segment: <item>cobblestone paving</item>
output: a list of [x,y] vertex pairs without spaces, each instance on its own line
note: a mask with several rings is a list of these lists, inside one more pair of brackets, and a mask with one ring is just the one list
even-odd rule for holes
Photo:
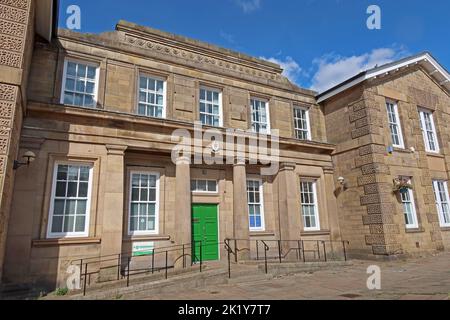
[[[255,299],[280,299],[284,300],[299,299],[341,299],[345,300],[354,299],[417,299],[450,300],[450,251],[438,255],[424,258],[410,259],[406,261],[393,261],[387,262],[354,260],[352,266],[340,266],[331,270],[323,270],[310,273],[283,276],[273,279],[246,283],[244,278],[241,283],[190,289],[161,294],[147,298],[150,299],[174,299],[178,300],[207,299],[236,299],[240,300]],[[368,276],[367,269],[369,265],[378,265],[381,269],[381,290],[368,290],[366,284]]]

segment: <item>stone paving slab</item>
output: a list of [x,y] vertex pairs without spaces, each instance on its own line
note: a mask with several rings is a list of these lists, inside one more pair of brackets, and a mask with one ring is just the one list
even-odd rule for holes
[[[412,259],[404,261],[400,260],[387,262],[354,260],[352,266],[341,266],[331,270],[322,270],[294,275],[279,276],[273,279],[259,280],[253,283],[228,284],[195,288],[187,292],[174,292],[158,294],[157,298],[153,296],[145,297],[145,299],[174,299],[178,300],[217,299],[229,300],[234,299],[242,300],[253,299],[276,300],[319,299],[340,299],[344,300],[373,299],[426,300],[450,300],[450,251],[438,255]],[[367,290],[366,282],[368,277],[367,268],[372,265],[378,265],[381,269],[381,290]]]

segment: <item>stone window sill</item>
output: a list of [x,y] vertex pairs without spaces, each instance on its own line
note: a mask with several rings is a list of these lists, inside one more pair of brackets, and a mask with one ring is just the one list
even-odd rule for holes
[[393,148],[394,152],[403,153],[412,154],[411,150],[406,148],[407,147],[403,148],[395,147]]
[[250,232],[250,234],[248,234],[252,237],[263,236],[275,236],[275,233],[273,232],[266,232],[263,231],[259,232]]
[[300,236],[315,236],[326,235],[330,235],[330,230],[321,230],[317,231],[305,231],[301,232]]
[[46,247],[53,246],[74,245],[100,244],[102,239],[98,238],[60,238],[58,239],[45,239],[33,240],[32,242],[32,246],[35,247]]
[[426,152],[426,155],[430,157],[442,158],[442,159],[446,157],[443,154],[439,153]]
[[450,232],[450,227],[441,227],[441,231],[447,232],[445,231]]
[[407,233],[421,233],[425,232],[425,229],[421,227],[422,228],[419,228],[405,229],[406,234]]
[[123,242],[145,241],[168,241],[171,239],[170,236],[160,235],[155,235],[153,236],[135,236],[124,238]]

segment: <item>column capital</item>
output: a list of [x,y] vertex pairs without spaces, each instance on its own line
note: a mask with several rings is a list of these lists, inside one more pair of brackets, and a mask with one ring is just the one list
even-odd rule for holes
[[178,165],[190,165],[191,163],[191,158],[187,156],[182,156],[178,157],[175,161],[175,163],[178,167]]
[[128,147],[127,146],[119,145],[113,145],[107,144],[105,146],[107,150],[107,154],[110,155],[124,155],[125,152]]
[[244,159],[235,159],[235,161],[233,165],[233,167],[242,166],[244,166],[245,168],[246,164],[246,163]]
[[323,170],[324,174],[334,174],[335,171],[333,167],[324,167]]
[[280,171],[294,171],[296,167],[296,163],[292,162],[283,162],[281,163],[280,164]]

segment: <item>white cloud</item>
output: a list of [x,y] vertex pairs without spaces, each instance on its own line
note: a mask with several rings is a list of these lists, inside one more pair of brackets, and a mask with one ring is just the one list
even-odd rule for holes
[[283,60],[272,57],[270,58],[261,57],[259,58],[273,63],[279,64],[282,68],[284,71],[283,70],[283,75],[288,78],[291,82],[296,83],[298,78],[302,73],[302,69],[298,63],[297,63],[292,57],[288,56]]
[[329,54],[314,60],[313,64],[317,66],[317,71],[313,77],[311,89],[322,92],[352,77],[365,70],[391,62],[401,58],[407,55],[407,52],[402,48],[379,48],[373,50],[369,53],[365,53],[358,56],[344,57],[333,54]]
[[220,37],[224,39],[226,41],[231,44],[235,44],[235,39],[234,35],[228,33],[222,30],[220,32]]
[[235,0],[235,3],[242,9],[244,13],[249,13],[258,10],[261,6],[261,0]]

